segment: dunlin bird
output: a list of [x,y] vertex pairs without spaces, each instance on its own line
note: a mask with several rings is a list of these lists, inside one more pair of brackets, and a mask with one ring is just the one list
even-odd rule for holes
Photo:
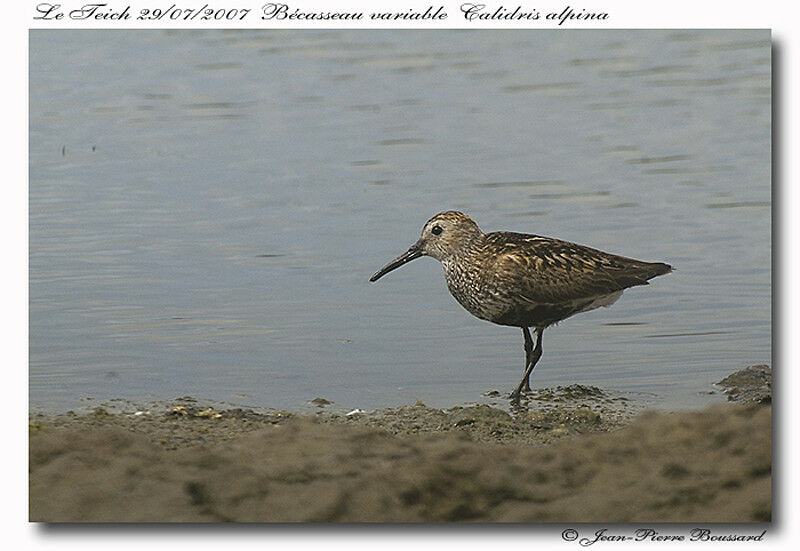
[[[502,325],[520,327],[523,333],[526,358],[524,376],[510,397],[518,399],[523,391],[530,391],[530,376],[542,353],[542,335],[545,328],[578,313],[613,304],[627,287],[648,284],[648,280],[672,271],[672,266],[659,262],[651,263],[615,255],[577,244],[542,236],[509,232],[484,233],[470,217],[458,211],[447,211],[435,215],[424,225],[420,238],[405,252],[378,271],[369,280],[373,282],[389,272],[421,256],[430,256],[442,262],[447,286],[454,298],[469,312],[478,318]],[[529,328],[534,328],[537,336],[535,348]]]

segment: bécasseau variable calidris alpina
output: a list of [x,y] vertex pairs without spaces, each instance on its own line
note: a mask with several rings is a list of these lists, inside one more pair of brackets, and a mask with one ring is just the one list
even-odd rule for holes
[[[641,261],[604,252],[585,246],[548,237],[510,232],[483,233],[470,217],[458,211],[447,211],[435,215],[424,225],[420,238],[409,249],[375,273],[369,280],[374,282],[389,272],[421,256],[430,256],[442,262],[447,286],[454,298],[469,312],[478,318],[502,325],[520,327],[523,333],[526,358],[524,376],[510,397],[518,399],[523,391],[530,391],[530,376],[542,353],[542,333],[545,328],[578,313],[613,304],[627,287],[648,284],[649,279],[672,272],[672,267],[666,263]],[[529,328],[535,328],[537,337],[535,347]]]

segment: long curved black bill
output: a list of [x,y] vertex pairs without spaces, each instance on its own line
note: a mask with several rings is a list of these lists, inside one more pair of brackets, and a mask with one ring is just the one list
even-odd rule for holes
[[387,273],[423,255],[423,254],[419,246],[416,244],[409,248],[406,252],[396,258],[382,268],[371,277],[369,281],[374,282]]

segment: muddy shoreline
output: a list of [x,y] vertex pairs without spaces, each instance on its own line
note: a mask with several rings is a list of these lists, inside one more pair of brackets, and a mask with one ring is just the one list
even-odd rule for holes
[[144,407],[126,403],[100,405],[89,413],[35,414],[30,415],[30,520],[52,522],[330,522],[420,522],[443,521],[511,522],[763,522],[771,520],[771,371],[765,366],[752,366],[723,380],[723,389],[733,403],[714,406],[700,412],[661,414],[643,412],[642,406],[598,388],[578,385],[539,390],[511,413],[486,405],[438,409],[419,404],[368,412],[328,412],[326,402],[320,398],[316,414],[294,414],[287,411],[213,407],[190,397]]

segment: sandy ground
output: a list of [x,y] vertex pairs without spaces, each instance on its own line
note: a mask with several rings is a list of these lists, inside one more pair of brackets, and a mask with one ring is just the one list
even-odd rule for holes
[[752,366],[725,379],[723,387],[733,402],[698,412],[668,414],[642,413],[639,406],[595,387],[575,386],[541,390],[510,413],[488,406],[457,407],[442,411],[420,404],[371,412],[327,413],[323,399],[317,415],[297,415],[282,411],[211,408],[189,397],[148,409],[100,407],[88,414],[32,415],[30,419],[30,520],[53,522],[329,522],[421,522],[444,521],[513,522],[759,522],[771,521],[771,371],[765,366]]

